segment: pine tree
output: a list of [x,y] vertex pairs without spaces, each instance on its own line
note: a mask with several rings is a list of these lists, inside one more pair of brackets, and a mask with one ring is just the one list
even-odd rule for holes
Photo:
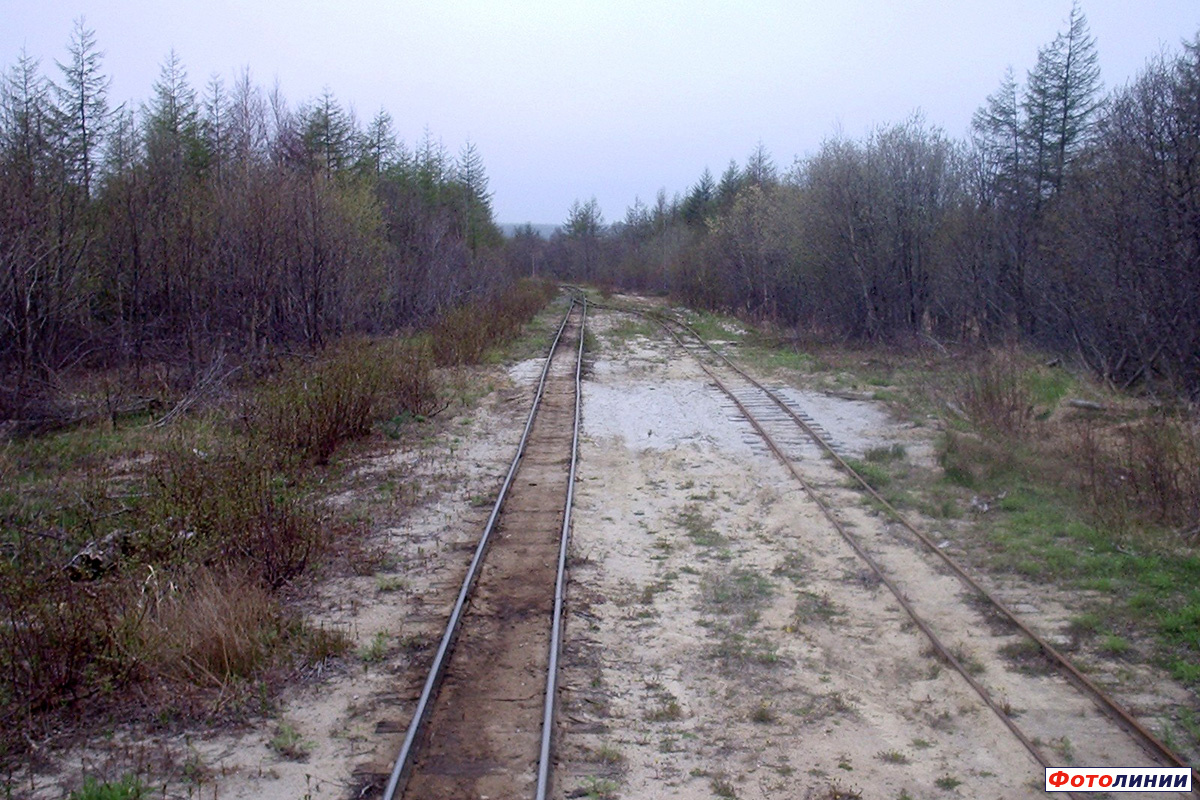
[[339,172],[350,162],[351,152],[354,141],[354,126],[350,118],[337,101],[330,89],[325,88],[320,98],[304,113],[303,136],[306,150],[311,163],[329,173]]
[[1022,109],[1025,115],[1025,136],[1031,159],[1030,166],[1038,202],[1055,194],[1061,189],[1069,166],[1091,136],[1100,100],[1101,83],[1095,42],[1088,32],[1086,19],[1076,1],[1071,10],[1066,33],[1059,33],[1051,44],[1040,49],[1036,65],[1029,74]]
[[991,181],[990,189],[997,200],[1011,204],[1016,199],[1025,165],[1025,144],[1023,134],[1023,123],[1014,73],[1011,67],[1006,72],[998,90],[987,98],[985,105],[976,111],[972,120],[974,140],[985,160],[985,168]]
[[224,179],[224,167],[230,150],[229,133],[229,103],[222,79],[217,75],[213,75],[208,84],[204,102],[204,116],[201,127],[207,148],[212,157],[216,180],[219,184]]
[[485,172],[483,160],[476,146],[468,140],[461,150],[456,168],[457,178],[462,187],[464,207],[464,236],[470,248],[474,253],[493,228],[491,202],[492,195],[488,190],[488,179]]
[[196,94],[188,82],[187,71],[173,48],[160,69],[160,76],[153,86],[154,98],[147,114],[147,147],[151,162],[168,169],[170,176],[181,175],[186,167],[191,166],[190,159],[196,152],[200,137]]
[[359,167],[362,172],[378,178],[393,164],[401,151],[393,130],[393,119],[386,110],[381,109],[372,120],[363,137]]
[[717,188],[714,178],[708,168],[706,167],[699,180],[688,195],[684,203],[682,212],[685,223],[690,227],[703,228],[708,217],[713,214]]
[[776,167],[764,144],[760,141],[747,159],[746,167],[743,173],[745,183],[763,188],[769,188],[776,183],[778,177]]
[[718,206],[722,211],[726,211],[730,208],[744,184],[743,176],[735,160],[731,159],[718,184],[716,198]]
[[85,195],[90,196],[94,170],[99,157],[98,152],[110,115],[107,98],[110,79],[101,73],[103,53],[97,49],[94,31],[86,27],[81,17],[76,23],[68,49],[70,59],[67,64],[57,62],[65,83],[56,87],[61,111],[63,131],[73,172]]

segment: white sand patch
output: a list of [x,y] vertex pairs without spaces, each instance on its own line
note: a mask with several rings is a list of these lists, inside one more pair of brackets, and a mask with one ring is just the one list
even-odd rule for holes
[[740,431],[729,423],[727,412],[715,394],[704,382],[697,380],[677,380],[658,384],[642,383],[589,383],[584,396],[584,434],[593,437],[614,437],[622,439],[633,450],[670,450],[686,445],[704,446],[748,456],[751,452]]

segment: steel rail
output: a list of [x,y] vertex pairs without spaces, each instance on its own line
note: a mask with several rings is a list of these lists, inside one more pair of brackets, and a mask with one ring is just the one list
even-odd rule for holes
[[1193,771],[1193,784],[1200,783],[1200,773],[1184,761],[1133,717],[1127,710],[1085,675],[1064,655],[1028,626],[1005,604],[989,592],[931,539],[888,501],[843,459],[841,455],[776,393],[756,380],[710,344],[693,328],[680,320],[668,318],[692,335],[707,350],[768,397],[854,480],[898,523],[916,537],[929,551],[938,556],[966,586],[991,605],[1000,615],[1037,645],[1043,654],[1065,673],[1108,716],[1130,735],[1153,758]]
[[453,648],[470,595],[478,578],[480,568],[505,500],[521,461],[543,396],[553,356],[577,302],[573,296],[549,348],[526,425],[514,457],[475,551],[432,664],[401,748],[383,795],[383,800],[392,800],[402,791],[409,776],[417,748],[417,742],[430,710],[433,699],[443,679],[448,657]]
[[546,686],[536,793],[535,800],[546,800],[549,785],[557,691],[558,663],[561,649],[566,585],[566,568],[578,455],[581,415],[583,352],[587,318],[587,297],[582,300],[582,313],[575,373],[575,402],[572,445],[563,524],[560,539]]

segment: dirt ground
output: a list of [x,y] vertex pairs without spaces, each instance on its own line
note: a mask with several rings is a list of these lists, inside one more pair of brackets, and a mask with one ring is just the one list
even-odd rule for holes
[[[555,793],[559,797],[688,798],[1014,798],[1042,796],[1043,770],[959,676],[943,666],[902,610],[698,368],[664,339],[623,334],[619,313],[603,311],[589,315],[596,342],[584,388],[584,430],[575,509]],[[539,362],[529,361],[484,377],[496,387],[469,411],[444,422],[454,432],[435,444],[403,443],[358,465],[348,490],[331,501],[352,508],[364,493],[410,492],[423,499],[415,508],[376,522],[375,544],[393,556],[377,574],[328,580],[310,605],[316,621],[349,632],[358,648],[350,657],[329,663],[288,692],[277,715],[247,727],[163,735],[140,729],[116,729],[105,742],[70,753],[55,774],[32,777],[28,796],[62,797],[84,771],[113,779],[137,765],[169,764],[168,798],[342,798],[358,796],[390,769],[437,638],[522,428]],[[828,500],[981,681],[1063,766],[1152,766],[1151,762],[1060,680],[1020,666],[1001,651],[1015,640],[965,597],[958,583],[849,489],[818,452],[797,440],[794,458]],[[877,404],[792,389],[788,398],[823,427],[847,456],[898,443],[916,466],[933,469],[932,429],[894,420]],[[994,588],[1050,638],[1063,635],[1071,609],[1045,588],[1006,582]],[[1125,695],[1148,716],[1187,697],[1151,676],[1132,671],[1124,678]],[[954,530],[938,530],[953,551]],[[298,744],[279,746],[287,730]]]

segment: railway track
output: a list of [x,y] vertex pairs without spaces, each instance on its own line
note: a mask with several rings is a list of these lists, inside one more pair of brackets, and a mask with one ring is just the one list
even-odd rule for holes
[[480,798],[545,797],[549,788],[565,583],[565,568],[580,422],[580,384],[587,302],[572,300],[549,349],[523,436],[469,566],[383,795],[386,800],[397,798]]
[[[1133,748],[1120,746],[1133,743],[1140,758],[1135,764],[1122,762],[1118,765],[1181,768],[1189,766],[1051,644],[1022,621],[1012,610],[990,593],[928,536],[895,508],[850,466],[820,427],[780,393],[755,380],[683,322],[667,316],[651,315],[682,350],[694,358],[708,377],[821,510],[831,526],[888,589],[943,663],[955,670],[1041,767],[1063,767],[1062,757],[1046,753],[1046,742],[1056,739],[1053,708],[1044,713],[1021,714],[1021,722],[1005,700],[1009,681],[1033,678],[1013,674],[981,680],[964,657],[945,643],[950,632],[939,629],[937,610],[922,604],[920,572],[902,577],[888,566],[888,556],[900,549],[919,548],[924,554],[925,575],[948,570],[961,582],[966,596],[974,598],[981,615],[981,625],[1001,623],[1015,636],[1024,637],[1061,678],[1052,686],[1052,694],[1059,698],[1068,685],[1091,704],[1096,723],[1096,747],[1080,742],[1076,762],[1090,766],[1119,766],[1111,760],[1113,753],[1125,753],[1128,761]],[[908,537],[907,541],[866,540],[848,527],[819,485],[831,485],[826,464],[830,460],[842,474],[850,477]],[[825,459],[814,459],[813,445]],[[1071,713],[1085,713],[1075,704]],[[1058,702],[1060,714],[1069,706]],[[1108,754],[1106,759],[1088,752]]]

